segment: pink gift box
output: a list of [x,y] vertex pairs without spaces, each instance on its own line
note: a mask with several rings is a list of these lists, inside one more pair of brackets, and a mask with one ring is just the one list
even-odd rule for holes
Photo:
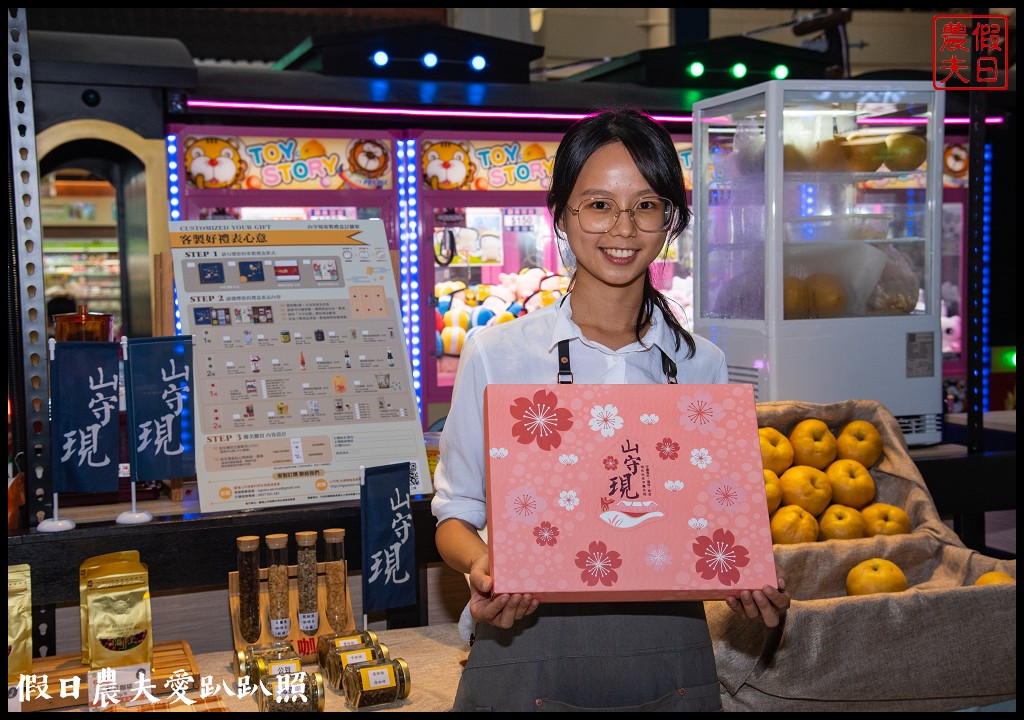
[[752,386],[744,384],[700,385],[491,385],[485,389],[485,432],[487,452],[487,508],[490,567],[495,593],[531,593],[545,601],[696,600],[719,599],[742,590],[777,584]]

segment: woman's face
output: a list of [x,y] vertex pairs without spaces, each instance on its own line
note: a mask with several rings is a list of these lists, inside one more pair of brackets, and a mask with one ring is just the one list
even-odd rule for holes
[[667,230],[651,232],[640,230],[633,221],[628,210],[644,198],[654,198],[658,195],[643,177],[629,153],[621,143],[616,142],[603,147],[595,152],[584,165],[573,188],[569,204],[575,210],[595,197],[611,201],[621,210],[612,228],[603,233],[584,232],[576,213],[566,210],[563,220],[563,229],[577,261],[576,285],[594,280],[613,287],[627,287],[634,284],[642,284],[647,270],[664,246]]

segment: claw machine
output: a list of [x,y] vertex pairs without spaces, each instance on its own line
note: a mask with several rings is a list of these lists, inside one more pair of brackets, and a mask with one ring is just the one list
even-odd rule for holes
[[400,133],[384,130],[349,131],[329,129],[194,125],[172,125],[168,127],[168,152],[171,162],[171,220],[314,220],[318,218],[380,219],[384,222],[391,250],[396,251],[395,220],[397,213],[396,148]]
[[[441,421],[447,414],[461,351],[466,339],[498,323],[509,322],[563,297],[571,279],[559,256],[546,201],[552,165],[561,134],[514,132],[450,132],[422,131],[414,134],[415,176],[407,181],[416,195],[417,223],[410,223],[420,234],[418,255],[420,332],[410,331],[410,338],[419,336],[425,428]],[[652,270],[654,284],[677,300],[681,320],[689,325],[692,291],[690,232],[671,245]],[[692,144],[688,135],[674,136],[685,176],[689,176]]]
[[550,173],[560,135],[535,133],[422,131],[414,138],[415,174],[408,182],[417,194],[419,245],[419,315],[423,320],[420,336],[423,414],[426,427],[446,417],[461,350],[467,338],[496,324],[511,321],[562,296],[569,281],[559,257],[546,204]]
[[[940,237],[941,233],[944,97],[927,82],[849,81],[770,81],[694,104],[695,332],[717,343],[726,354],[731,381],[752,383],[757,401],[791,400],[826,403],[869,398],[883,403],[899,422],[909,446],[941,443],[943,418]],[[914,191],[878,194],[878,186],[899,181]]]

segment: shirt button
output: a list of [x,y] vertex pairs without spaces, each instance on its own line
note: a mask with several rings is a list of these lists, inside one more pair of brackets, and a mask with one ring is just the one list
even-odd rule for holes
[[535,700],[535,707],[539,707],[543,706],[543,700],[539,698],[538,698],[536,699]]

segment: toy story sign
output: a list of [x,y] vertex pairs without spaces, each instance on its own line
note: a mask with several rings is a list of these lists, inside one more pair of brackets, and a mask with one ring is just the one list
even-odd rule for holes
[[427,138],[420,142],[421,176],[424,190],[459,190],[546,191],[549,185],[557,142],[500,140],[435,140]]
[[370,137],[356,138],[303,137],[289,134],[276,136],[225,135],[214,133],[194,132],[202,128],[183,128],[179,135],[180,151],[188,187],[204,190],[386,190],[393,188],[393,148],[391,139]]

